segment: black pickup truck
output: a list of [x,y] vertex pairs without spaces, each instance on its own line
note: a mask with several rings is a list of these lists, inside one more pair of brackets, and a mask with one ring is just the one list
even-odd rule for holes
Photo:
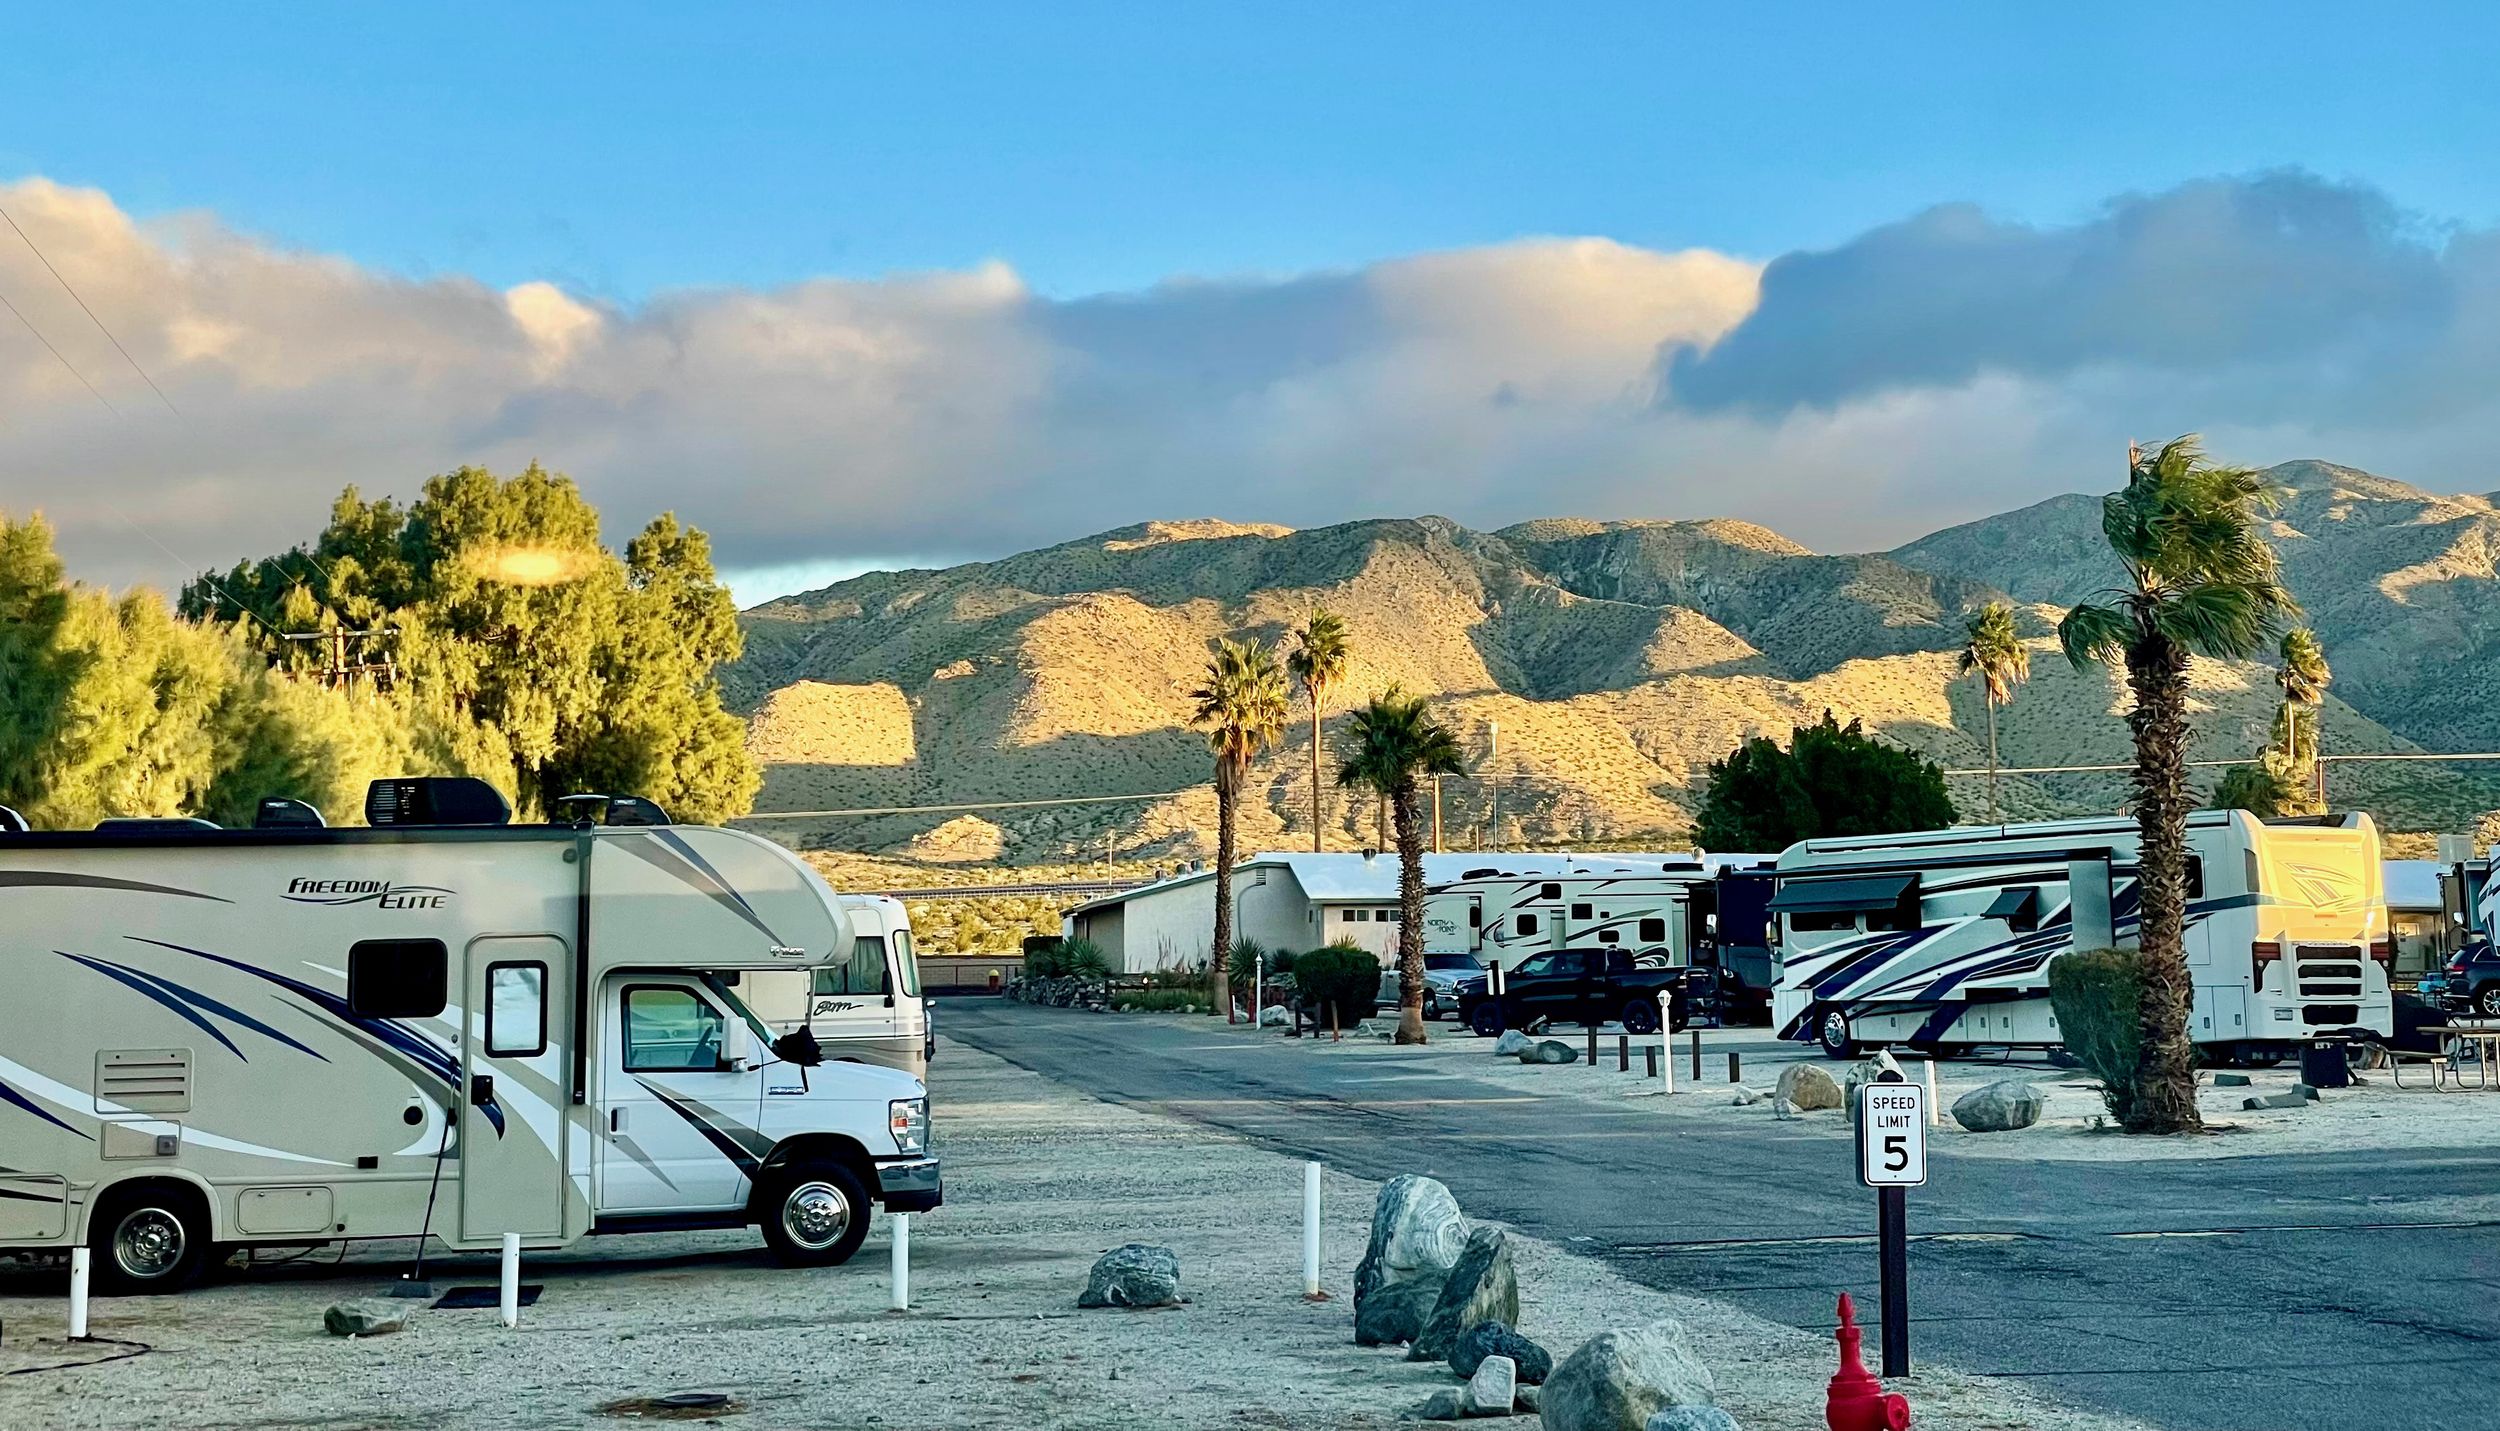
[[1670,1031],[1685,1027],[1689,967],[1639,965],[1629,949],[1603,947],[1585,950],[1550,951],[1531,956],[1503,974],[1504,993],[1497,998],[1489,992],[1490,975],[1465,980],[1459,984],[1459,1018],[1480,1036],[1494,1037],[1511,1028],[1527,1029],[1540,1022],[1597,1025],[1620,1022],[1628,1033],[1649,1034],[1659,1031],[1659,993],[1670,994]]

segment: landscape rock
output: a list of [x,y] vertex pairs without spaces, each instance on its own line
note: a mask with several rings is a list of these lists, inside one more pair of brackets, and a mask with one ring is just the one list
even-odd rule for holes
[[2243,1111],[2254,1111],[2272,1109],[2301,1109],[2307,1107],[2311,1099],[2294,1090],[2281,1093],[2251,1097],[2244,1100],[2242,1105]]
[[1356,1024],[1354,1028],[1345,1031],[1345,1037],[1352,1039],[1381,1041],[1385,1042],[1394,1040],[1396,1029],[1396,1020],[1363,1019]]
[[1497,1355],[1484,1358],[1460,1395],[1460,1408],[1463,1414],[1485,1416],[1509,1416],[1514,1409],[1517,1387],[1516,1368],[1509,1358]]
[[1845,1076],[1842,1087],[1844,1104],[1853,1125],[1857,1119],[1860,1102],[1860,1093],[1865,1085],[1883,1080],[1885,1074],[1902,1074],[1899,1064],[1887,1050],[1878,1050],[1873,1056],[1851,1067]]
[[370,1301],[334,1303],[324,1312],[324,1328],[330,1335],[344,1337],[374,1336],[399,1332],[405,1328],[408,1315],[406,1304]]
[[1487,1321],[1476,1324],[1460,1335],[1449,1352],[1449,1365],[1460,1377],[1470,1377],[1486,1357],[1499,1355],[1512,1360],[1517,1381],[1526,1386],[1540,1385],[1550,1374],[1554,1365],[1550,1352],[1503,1321]]
[[1744,1085],[1735,1085],[1732,1090],[1732,1105],[1739,1107],[1753,1106],[1765,1100],[1768,1095]]
[[2039,1121],[2045,1106],[2045,1096],[2040,1089],[2020,1079],[2008,1079],[1991,1083],[1964,1095],[1952,1105],[1952,1117],[1965,1130],[1981,1133],[2011,1131],[2032,1127]]
[[1409,1276],[1406,1280],[1382,1284],[1367,1294],[1358,1294],[1353,1338],[1359,1346],[1394,1346],[1413,1342],[1420,1334],[1438,1300],[1447,1274],[1443,1269]]
[[1844,1099],[1841,1085],[1820,1065],[1809,1063],[1793,1063],[1781,1071],[1775,1095],[1798,1111],[1812,1111],[1842,1108]]
[[1636,1330],[1609,1330],[1588,1341],[1557,1367],[1544,1386],[1540,1410],[1544,1431],[1643,1431],[1650,1415],[1670,1407],[1715,1405],[1715,1382],[1709,1370],[1691,1351],[1683,1325],[1670,1318]]
[[1462,1412],[1463,1389],[1445,1389],[1434,1392],[1413,1414],[1421,1420],[1454,1421],[1460,1419]]
[[1292,1014],[1283,1006],[1268,1006],[1261,1011],[1260,1026],[1273,1028],[1290,1026]]
[[1531,1041],[1527,1035],[1517,1030],[1506,1030],[1497,1039],[1493,1048],[1494,1055],[1498,1057],[1516,1057],[1525,1051],[1530,1045]]
[[1717,1406],[1678,1406],[1652,1414],[1644,1425],[1643,1431],[1740,1431],[1738,1424],[1727,1412]]
[[1078,1300],[1079,1308],[1127,1307],[1140,1308],[1166,1306],[1179,1303],[1180,1264],[1176,1253],[1166,1247],[1130,1243],[1104,1254],[1091,1268],[1088,1283]]
[[2213,1081],[2214,1086],[2218,1088],[2233,1087],[2250,1087],[2253,1083],[2251,1077],[2245,1074],[2224,1072],[2215,1074]]
[[1414,1341],[1437,1301],[1443,1284],[1469,1243],[1466,1221],[1446,1186],[1431,1178],[1405,1174],[1384,1185],[1376,1201],[1369,1242],[1355,1277],[1356,1341],[1362,1345],[1394,1344]]
[[1523,1383],[1518,1388],[1516,1394],[1516,1406],[1521,1413],[1537,1414],[1541,1407],[1542,1389],[1540,1385]]
[[1775,1097],[1773,1104],[1774,1115],[1781,1121],[1790,1121],[1796,1119],[1799,1115],[1794,1104],[1784,1097]]
[[1487,1226],[1474,1229],[1409,1351],[1409,1360],[1446,1359],[1463,1332],[1488,1321],[1515,1324],[1519,1315],[1519,1298],[1513,1256],[1504,1230]]
[[1565,1065],[1578,1061],[1579,1051],[1569,1044],[1559,1040],[1544,1039],[1536,1041],[1520,1053],[1519,1058],[1523,1064]]

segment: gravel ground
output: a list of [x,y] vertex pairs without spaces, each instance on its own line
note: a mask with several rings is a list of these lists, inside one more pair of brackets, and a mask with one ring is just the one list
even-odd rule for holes
[[[405,1333],[354,1342],[324,1335],[320,1315],[331,1301],[379,1293],[408,1252],[405,1242],[362,1250],[341,1262],[231,1273],[183,1297],[97,1302],[93,1332],[148,1345],[146,1354],[82,1368],[0,1376],[0,1428],[548,1427],[617,1425],[610,1402],[696,1388],[733,1394],[739,1409],[716,1424],[754,1427],[1385,1428],[1451,1378],[1446,1369],[1351,1345],[1350,1287],[1376,1185],[1331,1174],[1325,1186],[1327,1303],[1300,1299],[1299,1165],[1189,1124],[1096,1101],[945,1040],[935,1077],[949,1205],[914,1221],[914,1312],[888,1314],[884,1223],[850,1268],[802,1274],[770,1267],[750,1234],[708,1233],[596,1240],[525,1264],[546,1294],[509,1333],[488,1312],[418,1309]],[[1601,1329],[1679,1316],[1719,1378],[1723,1402],[1752,1431],[1819,1428],[1832,1343],[1718,1304],[1645,1290],[1560,1247],[1519,1239],[1524,1329],[1561,1356]],[[2018,1386],[1925,1369],[1906,1382],[1921,1426],[1946,1431],[2122,1431],[2140,1424],[2043,1405]],[[113,1355],[125,1347],[63,1345],[63,1274],[0,1271],[0,1372]],[[1177,1249],[1190,1305],[1161,1312],[1078,1312],[1072,1304],[1094,1256],[1129,1239]],[[436,1287],[493,1282],[491,1258],[437,1262]]]
[[[2287,1091],[2300,1079],[2296,1064],[2241,1072],[2253,1081],[2249,1087],[2215,1087],[2211,1070],[2200,1074],[2200,1105],[2212,1137],[2196,1138],[2130,1138],[2109,1130],[2097,1083],[2079,1070],[2038,1061],[1980,1058],[1938,1062],[1937,1081],[1944,1116],[1930,1137],[1956,1153],[2022,1160],[2136,1161],[2425,1147],[2488,1147],[2500,1142],[2500,1090],[2475,1090],[2470,1062],[2463,1090],[2432,1091],[2427,1068],[2406,1067],[2401,1090],[2384,1069],[2365,1073],[2361,1086],[2323,1092],[2320,1101],[2298,1110],[2243,1110],[2247,1096]],[[1745,1085],[1768,1095],[1789,1063],[1816,1063],[1840,1079],[1849,1068],[1807,1046],[1777,1044],[1761,1029],[1704,1030],[1703,1079],[1693,1081],[1686,1034],[1675,1037],[1677,1092],[1660,1098],[1658,1082],[1645,1078],[1643,1046],[1657,1038],[1633,1039],[1631,1074],[1617,1072],[1617,1036],[1601,1034],[1599,1064],[1529,1065],[1491,1055],[1492,1043],[1447,1022],[1430,1026],[1429,1053],[1448,1060],[1454,1073],[1524,1093],[1601,1100],[1650,1098],[1662,1116],[1742,1123],[1773,1119],[1770,1099],[1748,1107],[1735,1107],[1726,1075],[1726,1050],[1740,1047]],[[2002,1078],[2030,1081],[2047,1096],[2042,1119],[2033,1128],[2009,1133],[1968,1133],[1950,1118],[1951,1104],[1961,1095]],[[1268,1030],[1279,1056],[1363,1058],[1416,1053],[1375,1040],[1293,1041]],[[1836,1140],[1851,1135],[1843,1115],[1827,1111],[1801,1115],[1803,1126],[1827,1125]],[[1575,1026],[1553,1036],[1585,1054],[1585,1033]],[[1904,1056],[1903,1070],[1914,1078],[1922,1075],[1922,1060]]]

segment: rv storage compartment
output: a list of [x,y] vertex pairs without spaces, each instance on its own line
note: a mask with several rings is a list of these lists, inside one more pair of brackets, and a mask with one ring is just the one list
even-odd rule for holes
[[56,1176],[13,1175],[0,1178],[0,1239],[12,1242],[52,1240],[66,1236],[66,1180]]
[[330,1232],[333,1225],[333,1197],[330,1188],[318,1186],[248,1188],[237,1197],[235,1225],[240,1232],[251,1235],[313,1234]]

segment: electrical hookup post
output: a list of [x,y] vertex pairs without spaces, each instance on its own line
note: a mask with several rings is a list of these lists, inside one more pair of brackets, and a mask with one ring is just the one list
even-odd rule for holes
[[1906,1240],[1906,1190],[1927,1182],[1927,1131],[1926,1088],[1888,1070],[1860,1088],[1856,1140],[1858,1181],[1877,1190],[1879,1215],[1881,1374],[1888,1378],[1906,1376],[1910,1370]]

